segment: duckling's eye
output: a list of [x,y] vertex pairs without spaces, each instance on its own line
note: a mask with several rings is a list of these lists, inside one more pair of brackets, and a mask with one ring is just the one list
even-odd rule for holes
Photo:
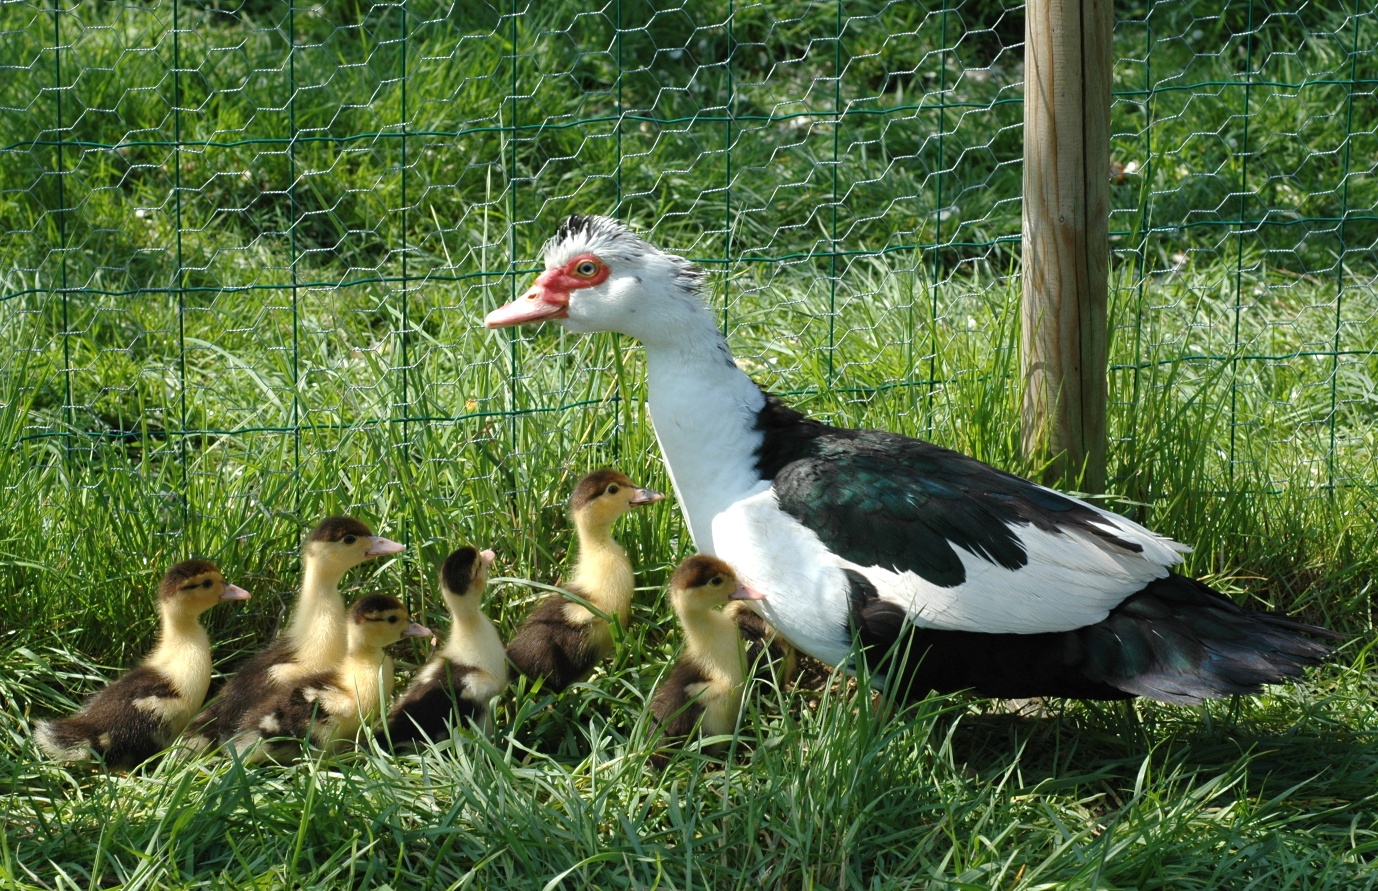
[[396,624],[399,620],[398,616],[394,615],[390,615],[387,620],[389,624]]
[[592,278],[598,271],[598,264],[592,260],[585,260],[577,264],[574,271],[576,275],[586,278]]
[[213,581],[208,578],[201,583],[201,587],[205,588],[209,588],[213,586]]
[[710,580],[710,584],[715,587],[723,585],[723,578],[720,576],[715,576]]
[[347,545],[353,545],[357,540],[357,536],[353,535],[348,535],[343,538],[343,543]]
[[606,490],[606,494],[616,494],[619,490],[619,486],[616,484],[611,484]]

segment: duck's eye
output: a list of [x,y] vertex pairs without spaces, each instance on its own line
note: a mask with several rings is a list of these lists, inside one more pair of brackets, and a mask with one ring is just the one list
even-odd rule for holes
[[395,624],[399,621],[399,617],[395,615],[390,615],[387,620],[389,624]]
[[619,490],[619,486],[616,484],[611,484],[606,490],[606,494],[616,494]]
[[720,576],[714,576],[710,581],[710,585],[717,587],[723,585],[723,578]]
[[213,580],[208,578],[201,583],[201,587],[206,588],[210,588],[213,584]]
[[574,271],[576,275],[586,278],[590,278],[597,274],[599,268],[597,263],[592,260],[583,260],[576,265]]
[[342,542],[347,545],[353,545],[357,540],[357,536],[351,534],[344,537]]

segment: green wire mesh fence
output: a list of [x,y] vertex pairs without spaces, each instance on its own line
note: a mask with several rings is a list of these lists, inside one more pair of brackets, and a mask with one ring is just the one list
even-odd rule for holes
[[[615,214],[712,270],[712,296],[747,368],[766,386],[810,400],[815,410],[929,434],[980,452],[985,428],[947,395],[966,386],[986,390],[994,421],[1018,384],[1013,351],[1020,229],[1023,9],[998,2],[814,2],[402,3],[149,2],[0,5],[0,352],[6,441],[14,455],[72,488],[102,488],[112,473],[137,476],[164,500],[166,530],[179,531],[212,501],[230,499],[234,512],[275,511],[274,493],[291,492],[291,509],[379,507],[422,485],[431,504],[448,504],[479,479],[508,492],[532,485],[542,465],[583,466],[611,458],[650,466],[650,441],[630,422],[639,385],[620,342],[566,340],[554,330],[497,335],[475,330],[484,312],[520,292],[557,220],[572,211]],[[1196,463],[1212,486],[1374,485],[1378,398],[1378,8],[1357,0],[1279,11],[1261,2],[1117,4],[1112,156],[1112,477],[1125,481],[1149,465],[1166,424],[1216,424],[1215,449]],[[1161,483],[1139,479],[1137,493],[1151,499]]]

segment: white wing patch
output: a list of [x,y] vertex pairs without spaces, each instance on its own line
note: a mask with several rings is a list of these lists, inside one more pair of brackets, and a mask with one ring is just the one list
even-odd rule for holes
[[1103,621],[1111,609],[1155,579],[1164,577],[1189,548],[1120,516],[1079,501],[1100,516],[1096,525],[1124,542],[1142,548],[1137,553],[1084,530],[1068,527],[1058,531],[1043,531],[1029,524],[1011,527],[1026,551],[1027,564],[1011,571],[954,545],[967,573],[964,583],[954,587],[937,586],[915,573],[850,563],[831,553],[813,531],[779,509],[775,492],[767,488],[737,502],[713,519],[713,550],[736,569],[741,579],[767,595],[757,609],[785,638],[813,656],[835,664],[845,657],[850,585],[843,568],[865,575],[883,599],[902,607],[917,626],[946,630],[1027,634],[1070,630]]
[[416,674],[412,682],[412,687],[418,687],[435,684],[438,680],[440,674],[444,667],[442,662],[438,660],[432,660],[425,664]]
[[491,672],[479,669],[469,675],[466,679],[465,696],[486,709],[492,699],[504,691],[508,685],[507,677],[501,677]]
[[1101,622],[1109,611],[1153,580],[1169,574],[1166,565],[1107,543],[1102,539],[1074,529],[1051,533],[1026,524],[1012,528],[1025,548],[1028,563],[1015,570],[1006,569],[958,547],[954,548],[967,572],[963,584],[947,588],[930,583],[916,573],[842,562],[842,566],[863,574],[875,586],[880,598],[903,607],[917,626],[946,630],[1027,634],[1070,630]]
[[[1153,531],[1127,518],[1080,499],[1043,487],[1039,487],[1095,512],[1100,518],[1096,525],[1122,540],[1139,546],[1143,549],[1137,558],[1164,567],[1169,567],[1182,562],[1182,554],[1191,552],[1192,548]],[[1106,543],[1104,547],[1114,547]]]
[[686,698],[693,699],[698,697],[711,686],[710,682],[705,681],[693,683],[686,685],[685,690]]

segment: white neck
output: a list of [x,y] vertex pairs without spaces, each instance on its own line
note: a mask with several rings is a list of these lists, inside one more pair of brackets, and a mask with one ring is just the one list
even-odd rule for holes
[[713,516],[760,488],[761,480],[755,468],[755,452],[763,437],[755,428],[757,415],[765,402],[764,395],[752,380],[734,364],[728,345],[702,306],[671,340],[646,342],[648,400],[652,421],[671,479],[698,551],[714,555],[711,527]]
[[451,618],[451,629],[442,650],[447,653],[462,653],[465,642],[473,639],[475,635],[484,634],[491,626],[491,622],[479,608],[467,603],[457,609],[448,597],[446,598]]

